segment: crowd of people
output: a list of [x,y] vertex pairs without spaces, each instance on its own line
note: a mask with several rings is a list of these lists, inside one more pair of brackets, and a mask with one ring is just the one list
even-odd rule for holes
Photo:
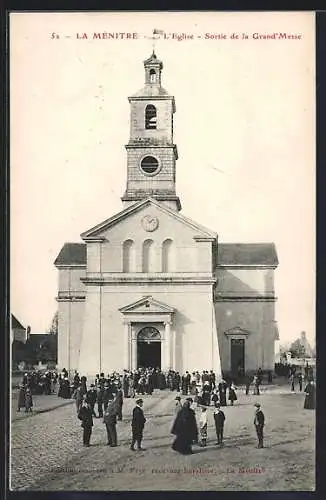
[[[122,373],[114,372],[106,376],[102,373],[97,374],[94,381],[88,387],[87,378],[76,371],[70,383],[67,370],[63,369],[61,373],[52,372],[24,374],[18,397],[18,412],[23,406],[26,412],[32,411],[33,406],[32,393],[53,394],[57,386],[57,397],[75,400],[77,416],[83,428],[83,445],[89,447],[93,425],[93,418],[101,418],[106,427],[107,444],[112,447],[117,446],[117,422],[123,419],[123,403],[125,398],[134,398],[136,403],[133,412],[131,430],[131,450],[142,449],[143,432],[146,420],[143,410],[142,395],[152,395],[154,389],[176,391],[175,406],[175,418],[171,431],[175,438],[172,445],[173,450],[183,454],[191,453],[192,445],[196,443],[204,447],[207,442],[208,416],[212,411],[216,434],[216,444],[223,447],[223,436],[226,417],[222,409],[229,403],[232,407],[237,400],[237,388],[232,380],[217,380],[214,371],[190,372],[181,373],[171,370],[166,373],[157,368],[140,368],[134,371],[126,370]],[[301,374],[291,369],[289,375],[291,391],[295,391],[295,382],[298,381],[300,392],[306,381],[304,409],[315,409],[315,385],[310,373]],[[260,367],[255,374],[245,379],[245,393],[259,396],[263,373]],[[263,447],[264,414],[258,401],[255,406],[254,424],[257,436],[259,449]],[[196,409],[198,409],[198,425],[196,417]]]
[[[132,436],[130,448],[134,451],[136,443],[138,449],[142,449],[141,445],[146,418],[143,413],[143,399],[138,396],[145,394],[151,395],[154,389],[168,389],[179,393],[175,399],[175,419],[170,432],[176,436],[171,448],[182,454],[191,453],[192,445],[196,443],[202,447],[206,446],[207,440],[208,417],[209,409],[213,409],[213,417],[215,426],[217,445],[223,446],[224,425],[226,418],[222,408],[237,401],[237,388],[232,381],[227,382],[223,379],[217,383],[215,373],[206,371],[180,374],[170,370],[166,375],[156,368],[137,369],[133,372],[126,370],[121,374],[115,372],[105,377],[104,373],[97,374],[95,380],[87,390],[86,377],[82,377],[76,372],[74,378],[74,385],[75,389],[73,395],[76,401],[76,410],[78,418],[82,421],[83,433],[83,444],[89,447],[94,417],[101,418],[106,426],[107,436],[107,445],[117,447],[117,422],[122,419],[122,411],[124,398],[135,398],[135,405],[132,418]],[[265,419],[260,403],[255,402],[254,424],[258,441],[258,447],[263,449],[263,431]],[[262,370],[258,369],[256,374],[247,380],[245,393],[249,395],[251,384],[253,384],[252,394],[259,397],[262,380]],[[306,397],[304,408],[314,409],[314,385],[309,379],[305,389]],[[200,411],[197,425],[196,409]]]
[[33,395],[48,395],[56,393],[56,388],[58,377],[57,371],[48,371],[44,372],[37,370],[29,373],[24,373],[21,383],[19,386],[17,410],[19,413],[22,408],[24,408],[26,413],[33,411]]
[[[74,381],[75,387],[76,413],[83,429],[83,446],[90,446],[94,417],[101,418],[106,427],[107,445],[111,447],[117,447],[117,422],[122,419],[122,410],[124,397],[132,397],[136,398],[132,416],[130,450],[142,450],[143,432],[146,420],[143,410],[143,399],[138,397],[141,393],[152,394],[154,388],[167,388],[178,391],[181,389],[181,395],[177,395],[175,399],[175,419],[170,433],[176,435],[172,445],[172,449],[182,454],[192,453],[192,445],[197,444],[205,448],[207,441],[207,431],[208,425],[207,410],[212,407],[216,433],[217,445],[223,446],[224,425],[226,418],[221,406],[227,406],[228,399],[232,406],[237,399],[236,388],[232,382],[228,384],[222,379],[216,386],[215,374],[204,371],[198,380],[198,374],[194,373],[191,375],[187,372],[179,378],[175,372],[168,372],[164,383],[156,376],[150,380],[156,370],[146,369],[135,372],[124,371],[123,376],[115,373],[105,377],[103,373],[98,374],[88,390],[86,384],[86,378],[75,373]],[[259,403],[256,403],[256,410],[254,423],[258,439],[258,447],[263,447],[263,436],[264,416]],[[198,425],[197,423],[195,408],[200,409]]]

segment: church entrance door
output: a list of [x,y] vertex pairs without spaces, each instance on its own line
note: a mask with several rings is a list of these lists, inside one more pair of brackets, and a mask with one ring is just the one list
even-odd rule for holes
[[161,368],[161,337],[159,332],[156,328],[152,327],[144,327],[139,331],[137,339],[137,368],[141,367],[146,368],[146,367]]
[[245,371],[245,339],[231,339],[231,369],[232,375],[236,377],[244,375]]

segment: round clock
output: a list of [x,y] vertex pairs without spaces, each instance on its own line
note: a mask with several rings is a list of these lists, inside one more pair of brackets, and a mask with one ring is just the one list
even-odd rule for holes
[[149,215],[145,215],[142,220],[142,225],[145,230],[146,231],[151,232],[156,230],[159,224],[158,218],[154,216]]

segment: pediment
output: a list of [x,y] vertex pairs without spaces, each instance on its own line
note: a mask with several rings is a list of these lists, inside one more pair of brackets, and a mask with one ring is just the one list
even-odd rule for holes
[[126,314],[157,314],[161,315],[162,314],[166,314],[170,315],[174,312],[174,308],[173,308],[162,302],[155,299],[151,296],[145,296],[137,301],[127,305],[119,309],[121,313]]
[[242,327],[237,326],[235,327],[234,327],[225,331],[224,334],[227,336],[231,336],[235,338],[237,337],[241,338],[246,337],[251,333],[249,331],[241,328]]
[[195,240],[214,240],[217,238],[217,234],[174,210],[152,198],[148,198],[135,203],[108,219],[81,234],[81,238],[85,241],[94,241],[104,239],[107,231],[118,224],[120,224],[140,212],[146,212],[146,209],[151,208],[160,216],[164,217],[169,217],[189,228],[193,231],[193,236]]

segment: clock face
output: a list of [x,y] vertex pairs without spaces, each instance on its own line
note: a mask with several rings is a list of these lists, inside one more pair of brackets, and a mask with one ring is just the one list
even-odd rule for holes
[[155,230],[156,230],[159,224],[158,218],[154,216],[149,215],[145,215],[142,220],[142,225],[146,232],[147,231],[151,232]]

